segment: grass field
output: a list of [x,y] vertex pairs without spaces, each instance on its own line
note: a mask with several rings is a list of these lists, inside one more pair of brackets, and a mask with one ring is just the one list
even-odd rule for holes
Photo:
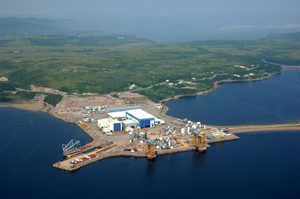
[[[220,40],[165,44],[156,43],[151,41],[130,36],[112,36],[78,37],[55,35],[42,35],[23,37],[0,37],[0,76],[9,78],[9,83],[21,88],[28,88],[32,84],[56,89],[70,93],[82,93],[89,92],[102,94],[127,90],[131,84],[136,84],[138,88],[143,88],[169,80],[169,84],[138,91],[139,93],[144,94],[155,101],[172,96],[179,93],[185,93],[189,94],[210,89],[215,81],[226,79],[243,79],[263,77],[269,73],[277,72],[282,69],[278,66],[261,62],[262,57],[269,61],[291,64],[300,64],[300,33],[267,38],[253,41],[226,41]],[[156,95],[160,97],[150,97]]]

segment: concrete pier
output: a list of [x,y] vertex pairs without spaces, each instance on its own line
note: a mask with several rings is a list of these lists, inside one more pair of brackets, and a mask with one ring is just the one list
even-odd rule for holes
[[[52,165],[54,168],[70,172],[75,171],[83,167],[98,161],[109,158],[120,157],[125,157],[146,158],[146,155],[147,157],[146,151],[141,150],[141,149],[135,152],[125,151],[114,151],[112,150],[118,147],[118,145],[112,145],[107,147],[84,154],[80,154],[73,156],[72,157],[56,163]],[[158,150],[157,152],[157,156],[162,155],[192,151],[197,150],[194,146],[190,144],[186,144],[185,146],[174,147],[173,149]],[[235,140],[239,139],[239,137],[235,135],[232,135],[228,136],[223,139],[213,140],[209,140],[207,141],[206,148],[210,148],[209,144],[227,141]],[[70,162],[82,159],[82,158],[86,160],[82,161],[79,161],[79,162],[75,164],[71,164]],[[89,156],[93,158],[89,159],[85,157]]]

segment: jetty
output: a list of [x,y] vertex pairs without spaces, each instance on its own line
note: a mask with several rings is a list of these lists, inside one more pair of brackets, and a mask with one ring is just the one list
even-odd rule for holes
[[[73,172],[83,167],[88,165],[108,158],[121,157],[144,158],[146,158],[148,153],[146,149],[145,151],[142,147],[136,148],[136,150],[126,150],[123,145],[112,144],[112,145],[86,153],[81,153],[65,159],[54,164],[53,165],[54,168],[68,172]],[[156,156],[171,154],[192,151],[196,151],[195,145],[191,144],[185,145],[177,145],[177,147],[171,149],[159,150],[156,151]],[[210,144],[227,141],[237,140],[239,137],[233,134],[230,136],[225,137],[227,138],[216,140],[208,140],[204,147],[211,148]]]
[[[172,117],[165,114],[166,107],[149,101],[145,101],[142,107],[132,106],[101,109],[100,111],[95,111],[98,106],[89,106],[84,108],[88,110],[81,114],[78,110],[84,107],[74,107],[71,109],[64,109],[69,114],[58,114],[53,112],[54,116],[59,118],[66,122],[78,125],[85,133],[91,137],[94,141],[87,146],[83,146],[78,154],[70,154],[64,159],[53,164],[53,168],[69,172],[75,171],[85,166],[108,158],[121,157],[144,158],[151,161],[162,155],[192,151],[196,151],[200,153],[209,153],[210,145],[228,141],[232,141],[241,139],[234,133],[269,130],[300,130],[300,123],[273,125],[259,125],[237,126],[214,126],[201,124],[201,122],[194,122],[187,119],[181,119]],[[132,130],[125,130],[128,126]]]

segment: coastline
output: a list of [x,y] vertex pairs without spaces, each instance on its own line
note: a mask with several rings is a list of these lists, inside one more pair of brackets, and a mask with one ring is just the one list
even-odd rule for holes
[[[232,133],[238,133],[260,131],[273,131],[296,130],[300,130],[300,124],[296,123],[274,124],[249,125],[233,126],[221,126],[207,125],[207,127],[215,129],[220,128],[226,129]],[[94,139],[98,138],[89,130],[83,128],[75,122],[71,121],[63,120],[65,119],[59,117],[53,112],[54,108],[53,106],[43,102],[25,102],[27,103],[0,105],[0,107],[12,107],[21,109],[25,110],[36,111],[48,112],[51,116],[60,120],[66,123],[72,124],[76,124],[80,128],[89,136]],[[224,83],[241,82],[260,81],[265,80],[277,74],[281,73],[284,68],[278,72],[272,73],[265,77],[255,79],[235,80],[223,80],[214,82],[214,86],[212,89],[191,95],[178,95],[172,98],[164,99],[159,102],[165,102],[183,97],[202,95],[215,91],[215,89],[221,87],[220,84]],[[166,114],[170,108],[164,104],[163,107],[164,107],[160,114],[161,115],[175,119],[181,119],[179,118],[175,118]]]
[[276,72],[268,75],[268,76],[260,78],[253,79],[235,80],[226,79],[228,80],[222,80],[214,82],[214,87],[208,90],[200,92],[194,93],[196,94],[188,95],[177,95],[172,98],[168,98],[166,99],[160,100],[160,103],[168,102],[169,101],[178,99],[182,97],[190,97],[195,96],[202,95],[213,92],[217,89],[215,88],[219,88],[222,86],[219,84],[227,83],[244,82],[260,81],[268,79],[274,75],[279,74],[282,72],[283,68],[278,72]]
[[250,132],[267,131],[294,131],[292,130],[300,131],[300,123],[298,122],[294,122],[296,123],[277,124],[265,125],[250,125],[232,126],[209,126],[209,127],[226,129],[227,130],[231,132],[229,133],[235,133],[233,134],[240,133]]
[[28,102],[24,103],[13,104],[9,104],[1,105],[0,103],[0,107],[11,107],[25,110],[34,111],[38,111],[47,112],[53,109],[54,107],[51,105],[47,103],[43,102]]
[[[273,124],[263,125],[265,124],[257,125],[251,125],[229,126],[223,126],[207,125],[208,128],[213,128],[215,129],[220,128],[225,129],[229,131],[234,134],[239,133],[253,132],[262,131],[278,131],[295,130],[299,130],[300,132],[300,122],[295,122],[295,123]],[[99,137],[97,137],[90,131],[82,127],[75,122],[64,120],[61,118],[56,116],[53,112],[53,106],[46,103],[46,106],[44,106],[44,103],[36,102],[35,103],[25,104],[6,105],[0,106],[1,107],[10,107],[17,108],[25,110],[34,111],[48,112],[51,116],[64,122],[70,124],[74,124],[81,128],[83,132],[84,132],[93,139],[97,139]],[[168,107],[164,105],[165,107],[161,114],[162,115],[173,118],[165,113],[170,109]],[[175,119],[179,119],[181,118],[177,118]]]

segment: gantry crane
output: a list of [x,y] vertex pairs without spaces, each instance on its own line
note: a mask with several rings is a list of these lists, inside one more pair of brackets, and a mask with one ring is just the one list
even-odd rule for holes
[[196,147],[199,152],[206,152],[206,139],[205,132],[203,132],[197,133],[193,132],[193,138],[192,142],[195,147]]

